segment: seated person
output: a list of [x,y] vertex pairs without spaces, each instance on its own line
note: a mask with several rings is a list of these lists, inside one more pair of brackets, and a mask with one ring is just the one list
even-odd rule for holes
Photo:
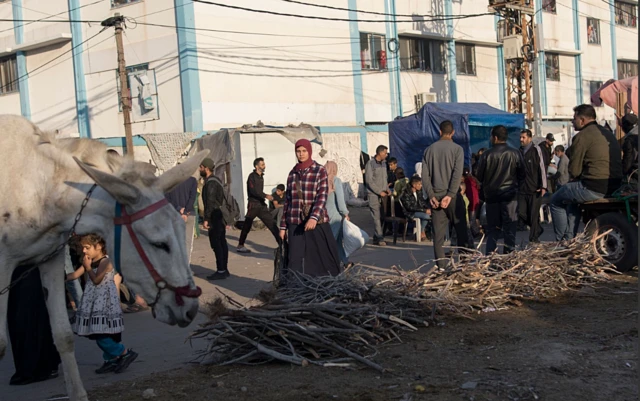
[[421,229],[421,240],[426,239],[426,228],[430,218],[429,202],[425,198],[422,189],[422,181],[420,177],[416,175],[411,178],[409,185],[400,198],[408,219],[412,219],[416,218],[420,219]]
[[574,116],[572,122],[575,130],[579,132],[573,137],[571,146],[568,150],[569,162],[568,166],[570,181],[555,192],[551,198],[550,205],[556,241],[573,239],[577,234],[580,222],[581,212],[579,205],[586,202],[601,199],[617,190],[621,184],[623,173],[620,146],[614,135],[609,131],[597,124],[594,106],[584,104],[574,108]]
[[278,184],[275,191],[272,196],[273,200],[269,202],[270,211],[273,217],[276,224],[280,224],[282,217],[284,202],[284,197],[286,188],[284,184]]
[[402,168],[398,167],[395,171],[395,178],[396,180],[393,187],[393,196],[397,197],[401,196],[407,186],[409,181],[406,177]]

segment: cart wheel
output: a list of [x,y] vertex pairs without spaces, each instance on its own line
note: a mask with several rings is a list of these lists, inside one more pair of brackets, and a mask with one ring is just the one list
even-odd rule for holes
[[638,238],[637,227],[633,224],[629,222],[623,214],[615,212],[610,212],[598,216],[588,224],[585,231],[595,239],[601,234],[611,230],[608,234],[596,240],[593,244],[597,253],[601,255],[606,260],[615,265],[617,270],[621,272],[627,272],[634,268],[638,263],[638,256],[637,252]]

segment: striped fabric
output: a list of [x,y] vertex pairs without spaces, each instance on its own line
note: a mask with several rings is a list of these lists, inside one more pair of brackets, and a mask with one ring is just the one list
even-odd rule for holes
[[287,181],[287,187],[282,220],[279,227],[284,230],[290,224],[298,225],[304,223],[301,216],[302,212],[302,202],[299,198],[297,190],[298,190],[296,181],[300,181],[304,203],[308,205],[313,205],[311,211],[310,218],[314,219],[320,223],[328,222],[328,216],[326,208],[326,204],[328,193],[328,176],[324,167],[315,162],[301,173],[294,168],[289,174]]

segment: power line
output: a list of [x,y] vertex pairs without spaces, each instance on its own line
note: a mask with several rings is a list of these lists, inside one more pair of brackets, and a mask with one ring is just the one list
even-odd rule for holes
[[[249,32],[243,31],[223,30],[203,28],[187,27],[180,27],[172,25],[150,23],[142,22],[138,22],[139,25],[159,27],[186,30],[201,31],[205,32],[228,33],[248,35],[263,36],[282,37],[286,37],[290,38],[293,36],[290,34],[280,34],[261,32]],[[333,39],[357,39],[355,38],[340,36],[324,36],[302,35],[297,35],[296,33],[295,38],[310,38]]]
[[76,49],[77,47],[81,46],[99,35],[107,29],[106,27],[99,32],[80,43],[75,46],[73,46],[68,50],[45,63],[28,72],[14,80],[4,85],[6,86],[10,86],[33,73],[41,69]]
[[467,15],[445,16],[438,18],[425,19],[423,18],[416,18],[408,20],[372,20],[360,19],[338,18],[315,16],[276,12],[267,10],[262,10],[224,4],[203,0],[192,0],[195,2],[212,5],[220,7],[250,12],[298,18],[319,20],[349,22],[403,22],[432,22],[452,20],[465,19],[488,15],[496,15],[493,13],[473,14]]
[[[304,5],[313,7],[329,9],[343,11],[356,12],[364,14],[379,15],[383,16],[396,17],[423,18],[432,16],[428,15],[408,14],[395,14],[362,10],[331,6],[319,4],[315,4],[296,0],[280,0],[289,3]],[[473,14],[465,15],[465,17],[476,16],[494,15],[494,13],[482,13],[480,14]],[[448,16],[451,17],[460,17],[458,16]],[[395,21],[398,22],[403,22],[401,21]]]
[[[96,2],[90,3],[68,10],[63,11],[59,13],[37,20],[32,21],[25,24],[17,25],[17,26],[0,31],[0,33],[15,29],[20,27],[47,20],[49,18],[57,16],[72,11],[103,2],[103,0],[97,0]],[[36,11],[34,10],[28,9],[24,7],[21,7],[31,11]],[[39,13],[47,15],[48,14],[44,13],[37,11]]]

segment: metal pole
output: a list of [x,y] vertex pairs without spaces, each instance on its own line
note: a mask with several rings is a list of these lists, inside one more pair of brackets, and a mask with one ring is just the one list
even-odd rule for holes
[[122,34],[123,34],[123,19],[119,13],[115,13],[115,18],[114,22],[118,62],[118,69],[120,82],[122,109],[123,113],[126,142],[126,155],[133,158],[134,154],[134,150],[132,137],[131,118],[131,107],[130,92],[128,87],[127,78],[126,65],[124,53]]

